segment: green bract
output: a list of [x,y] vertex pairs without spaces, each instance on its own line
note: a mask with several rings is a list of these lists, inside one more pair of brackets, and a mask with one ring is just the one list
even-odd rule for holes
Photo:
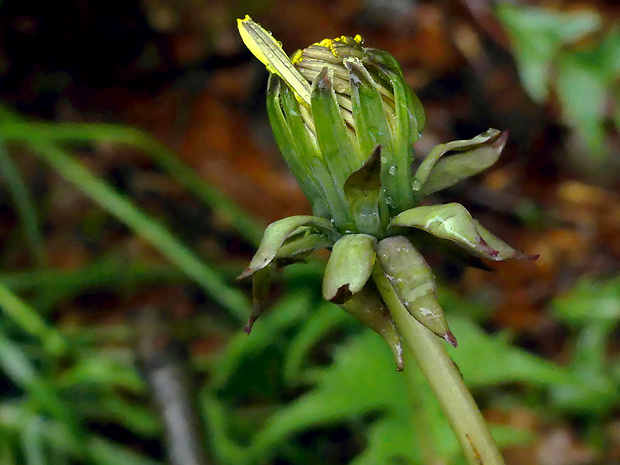
[[326,248],[333,250],[324,275],[323,295],[381,335],[392,349],[398,369],[402,368],[402,352],[396,328],[371,276],[379,272],[384,273],[395,293],[413,317],[436,334],[456,347],[456,340],[449,329],[437,300],[434,278],[422,255],[416,250],[416,230],[448,242],[477,257],[496,261],[512,258],[533,258],[516,251],[481,226],[462,205],[454,203],[435,206],[418,206],[423,197],[455,184],[491,166],[498,159],[508,136],[492,128],[470,140],[460,140],[436,146],[421,162],[416,172],[412,173],[413,143],[420,137],[425,121],[424,111],[418,98],[407,85],[396,59],[385,51],[364,47],[361,36],[326,39],[288,57],[270,33],[247,17],[238,21],[239,31],[246,45],[270,72],[267,94],[267,108],[276,141],[287,163],[313,208],[314,216],[297,216],[276,221],[267,228],[259,249],[240,279],[254,275],[254,303],[247,333],[264,307],[273,265],[283,266],[300,261],[317,249]]

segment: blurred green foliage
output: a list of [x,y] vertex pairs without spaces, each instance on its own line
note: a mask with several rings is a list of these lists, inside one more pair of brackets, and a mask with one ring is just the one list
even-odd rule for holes
[[586,160],[579,165],[589,168],[590,174],[604,174],[597,168],[606,166],[614,154],[611,145],[607,141],[607,126],[612,125],[620,129],[620,88],[617,83],[620,72],[620,30],[617,26],[606,28],[599,12],[587,10],[570,12],[562,12],[533,7],[526,7],[503,3],[498,6],[498,15],[510,36],[515,57],[523,85],[530,96],[536,103],[544,103],[552,92],[556,95],[561,109],[562,119],[576,133],[584,149],[578,151]]
[[[299,287],[283,298],[255,329],[250,338],[239,331],[216,358],[196,361],[210,376],[210,382],[201,388],[200,404],[208,426],[207,443],[218,464],[272,463],[276,458],[291,463],[330,463],[329,448],[312,447],[301,439],[304,433],[320,433],[340,426],[359,439],[361,453],[351,458],[351,464],[428,463],[431,457],[439,457],[447,463],[462,464],[459,447],[430,390],[415,366],[408,365],[403,373],[396,373],[389,351],[376,334],[360,328],[350,316]],[[0,417],[5,463],[68,463],[68,457],[89,464],[127,463],[144,464],[153,462],[83,426],[92,423],[114,424],[145,440],[160,435],[160,424],[149,409],[145,387],[134,368],[128,348],[110,349],[111,332],[88,337],[78,332],[52,328],[5,287],[0,294],[3,310],[0,329],[0,364],[11,389],[0,398]],[[487,405],[507,410],[517,402],[544,415],[581,415],[589,422],[591,438],[603,438],[602,420],[618,403],[617,393],[620,386],[620,362],[605,355],[608,339],[617,322],[620,297],[618,279],[603,283],[585,282],[552,304],[555,316],[570,326],[575,350],[568,365],[560,366],[511,346],[504,335],[488,336],[469,317],[481,313],[478,303],[466,302],[444,291],[442,301],[462,344],[451,353],[475,393],[494,385],[497,396],[485,397]],[[492,430],[501,445],[524,444],[534,439],[531,432],[496,427]],[[501,395],[502,387],[520,386],[521,396],[511,400]],[[308,281],[307,275],[290,278],[292,286]],[[121,341],[130,338],[125,328],[119,327]],[[320,361],[323,352],[332,362]]]
[[[223,431],[212,432],[213,449],[223,463],[267,463],[271,457],[284,455],[292,463],[297,463],[287,441],[298,444],[300,434],[308,430],[341,424],[354,428],[362,424],[361,434],[365,434],[365,448],[350,462],[355,465],[385,463],[428,463],[432,457],[439,457],[447,463],[463,464],[458,445],[431,392],[415,366],[408,365],[401,375],[394,370],[389,351],[377,336],[368,331],[346,330],[348,336],[333,346],[333,362],[326,366],[313,366],[312,353],[331,339],[328,334],[342,334],[342,327],[351,327],[352,319],[328,304],[318,302],[301,308],[283,302],[273,314],[261,321],[250,338],[239,336],[233,339],[229,348],[214,364],[215,370],[229,375],[206,389],[206,415],[211,425],[218,425]],[[588,329],[600,318],[587,316],[576,326],[574,336],[577,349],[568,365],[560,366],[511,346],[502,335],[488,336],[467,316],[481,312],[475,303],[465,303],[445,292],[442,299],[460,344],[451,354],[474,392],[490,387],[520,385],[524,398],[517,401],[539,411],[543,408],[548,415],[561,413],[582,414],[593,421],[592,428],[618,403],[618,361],[601,356],[617,318],[605,321],[605,330],[593,333]],[[278,404],[255,411],[255,406],[235,407],[240,397],[264,388],[265,371],[246,367],[261,366],[275,354],[280,367],[272,382],[289,389],[300,384],[308,390],[282,408]],[[616,280],[592,285],[586,294],[581,287],[554,302],[553,307],[559,309],[558,318],[563,319],[571,312],[579,312],[585,302],[596,304],[598,298],[618,308],[620,297]],[[492,431],[501,445],[524,444],[533,439],[531,432],[495,427]],[[501,409],[506,407],[499,396],[487,401]],[[230,380],[241,381],[235,371],[243,372],[243,386],[232,386]],[[315,451],[315,463],[327,463],[328,458]],[[291,323],[296,331],[291,334]]]

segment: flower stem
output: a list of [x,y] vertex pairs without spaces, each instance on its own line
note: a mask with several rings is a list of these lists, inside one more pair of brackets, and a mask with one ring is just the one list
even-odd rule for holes
[[380,267],[374,266],[373,278],[394,320],[403,341],[409,349],[439,402],[462,448],[470,465],[504,465],[503,459],[491,435],[487,425],[465,383],[459,370],[443,346],[443,341],[411,316],[403,305]]

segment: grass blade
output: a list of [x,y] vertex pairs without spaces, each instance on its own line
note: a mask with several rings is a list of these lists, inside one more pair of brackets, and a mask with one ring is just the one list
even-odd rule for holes
[[41,419],[37,418],[26,426],[21,435],[21,440],[25,455],[27,465],[47,465],[47,460],[45,459],[45,455],[41,432]]
[[33,308],[26,304],[15,295],[2,283],[0,283],[0,306],[7,315],[18,325],[25,331],[41,340],[46,351],[50,354],[58,355],[64,352],[67,346],[67,342],[61,334],[55,329],[49,326]]
[[192,251],[182,244],[163,226],[149,217],[126,198],[112,189],[109,185],[94,175],[64,150],[50,143],[30,141],[29,145],[40,157],[58,171],[62,176],[104,209],[129,227],[139,236],[189,276],[215,300],[229,310],[242,321],[247,317],[249,307],[243,294],[224,281],[218,272],[196,257]]
[[4,146],[4,142],[0,137],[0,173],[6,182],[22,221],[26,239],[29,245],[34,261],[38,265],[43,265],[45,260],[43,240],[39,229],[36,209],[31,199],[26,186],[17,168]]
[[3,124],[0,130],[0,134],[7,139],[29,142],[79,142],[83,143],[112,142],[132,146],[150,155],[152,159],[181,184],[213,209],[228,219],[240,235],[253,244],[258,246],[264,228],[246,212],[235,204],[231,199],[216,189],[210,186],[189,166],[180,161],[176,155],[170,150],[139,130],[116,125],[67,123],[59,124],[23,122],[15,120]]
[[55,418],[67,426],[70,430],[72,439],[76,444],[80,443],[82,437],[73,413],[62,400],[49,380],[41,377],[20,346],[8,339],[4,333],[4,328],[0,327],[0,367],[9,379],[15,384],[23,389],[34,401],[37,408],[48,412]]

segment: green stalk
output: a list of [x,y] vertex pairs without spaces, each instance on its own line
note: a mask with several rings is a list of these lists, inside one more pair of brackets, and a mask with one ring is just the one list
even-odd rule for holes
[[504,465],[503,459],[491,435],[487,425],[464,381],[459,370],[445,349],[443,341],[411,316],[401,302],[379,265],[374,267],[373,278],[394,320],[403,341],[415,359],[421,371],[429,383],[443,410],[470,465]]

